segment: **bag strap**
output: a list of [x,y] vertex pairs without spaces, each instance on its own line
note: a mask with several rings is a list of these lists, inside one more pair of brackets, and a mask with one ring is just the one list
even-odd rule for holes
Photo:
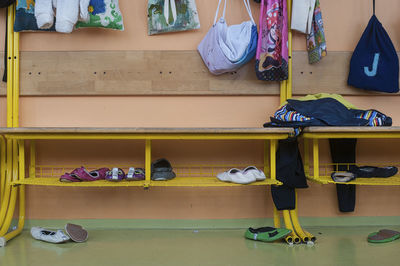
[[175,0],[164,0],[164,16],[166,20],[167,25],[170,25],[169,20],[169,12],[170,2],[171,4],[171,8],[173,19],[173,23],[171,23],[172,26],[175,22],[177,18],[177,12],[175,2]]
[[[255,24],[254,18],[253,18],[250,4],[249,0],[243,0],[243,2],[245,6],[249,16],[253,24]],[[218,6],[217,9],[215,16],[213,25],[217,24],[216,23],[219,12],[219,10],[222,0],[219,0]],[[226,9],[227,0],[225,0],[223,14],[221,18],[225,19]]]
[[373,15],[375,15],[375,0],[373,0]]
[[[217,20],[217,17],[219,13],[220,3],[221,5],[222,0],[219,0],[218,6],[217,9],[215,16],[213,25],[215,25]],[[226,7],[227,0],[225,0],[223,14],[221,18],[225,19]]]
[[250,0],[243,0],[245,6],[251,20],[254,25],[255,23],[255,22],[252,15],[251,7],[249,1]]

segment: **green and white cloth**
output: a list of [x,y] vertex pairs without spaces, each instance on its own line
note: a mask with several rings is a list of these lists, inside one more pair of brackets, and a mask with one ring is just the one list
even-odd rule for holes
[[105,28],[117,30],[124,30],[123,18],[119,6],[118,0],[90,0],[89,7],[89,15],[90,17],[88,22],[79,22],[76,24],[76,28],[83,28],[92,27]]
[[199,29],[200,27],[200,23],[199,19],[196,5],[195,0],[148,0],[148,35],[170,32],[184,31],[188,30]]

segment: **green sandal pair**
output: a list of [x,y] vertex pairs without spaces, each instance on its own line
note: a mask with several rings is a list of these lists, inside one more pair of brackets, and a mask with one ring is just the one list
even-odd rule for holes
[[400,232],[392,230],[384,229],[383,229],[378,232],[376,232],[369,234],[367,240],[371,243],[385,243],[393,241],[400,238]]
[[245,233],[245,238],[257,241],[268,242],[272,242],[281,239],[285,237],[292,232],[290,230],[283,228],[263,227],[255,229],[253,228],[248,228],[246,232]]

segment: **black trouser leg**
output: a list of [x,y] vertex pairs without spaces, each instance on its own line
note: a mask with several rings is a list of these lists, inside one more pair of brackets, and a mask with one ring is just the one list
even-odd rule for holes
[[[355,164],[356,160],[356,147],[357,139],[329,139],[330,145],[332,161],[334,163],[342,163]],[[355,207],[356,193],[356,185],[350,185],[338,184],[336,185],[339,208],[340,212],[353,212]],[[334,171],[346,171],[348,170],[347,166],[338,166],[334,165]]]

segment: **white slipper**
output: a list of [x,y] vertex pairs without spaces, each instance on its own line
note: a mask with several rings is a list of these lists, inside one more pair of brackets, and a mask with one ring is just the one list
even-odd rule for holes
[[70,238],[70,237],[65,234],[62,230],[52,230],[46,229],[39,227],[32,227],[31,229],[31,233],[32,237],[38,240],[39,240],[52,243],[63,243],[71,239]]
[[257,181],[261,181],[266,179],[264,172],[258,169],[254,166],[249,166],[242,170],[242,174],[245,176],[253,176]]
[[248,184],[256,181],[256,179],[254,175],[243,175],[242,171],[236,168],[233,168],[228,171],[217,174],[217,178],[222,181],[227,182],[231,182],[241,184]]

